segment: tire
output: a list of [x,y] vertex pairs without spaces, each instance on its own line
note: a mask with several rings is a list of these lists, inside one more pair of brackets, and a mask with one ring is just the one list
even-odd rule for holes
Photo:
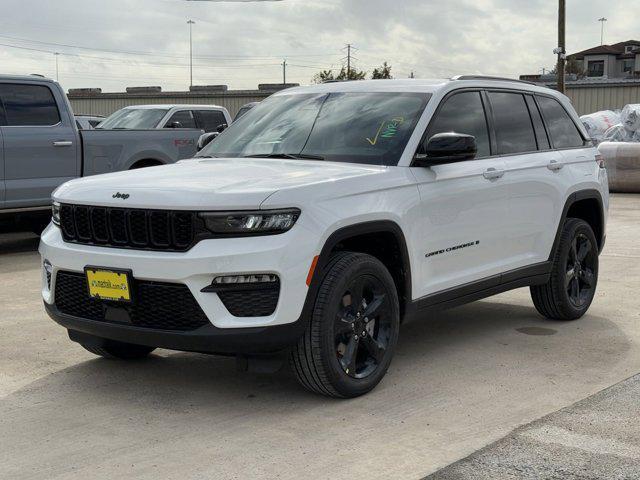
[[338,398],[353,398],[369,392],[382,380],[391,362],[397,341],[399,328],[399,302],[395,284],[387,268],[375,257],[361,253],[341,252],[331,258],[325,270],[306,331],[297,344],[290,352],[290,364],[297,379],[305,388],[315,393]]
[[81,344],[82,347],[95,355],[110,359],[129,360],[141,359],[149,355],[156,348],[146,346],[130,344],[109,340],[103,342],[99,345],[89,344]]
[[530,287],[531,296],[535,307],[542,316],[552,320],[575,320],[580,318],[586,313],[592,302],[596,291],[598,272],[598,245],[594,234],[590,226],[583,219],[569,218],[565,221],[553,259],[552,269],[549,281],[543,285]]

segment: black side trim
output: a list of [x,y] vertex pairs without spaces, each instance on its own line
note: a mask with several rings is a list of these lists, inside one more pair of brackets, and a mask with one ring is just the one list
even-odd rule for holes
[[405,298],[400,299],[402,313],[411,300],[411,270],[410,259],[404,234],[399,225],[392,221],[384,220],[380,220],[350,225],[339,229],[330,235],[321,250],[314,275],[306,297],[301,317],[305,322],[310,317],[321,281],[327,273],[326,270],[333,249],[341,242],[350,238],[365,234],[378,233],[390,233],[394,235],[399,245],[402,259],[402,272],[404,284],[404,294]]
[[184,332],[168,331],[95,321],[64,314],[55,307],[44,302],[45,308],[49,316],[58,323],[69,330],[71,339],[79,342],[82,334],[123,342],[175,350],[228,355],[243,354],[259,354],[279,352],[295,344],[304,331],[304,323],[300,321],[284,325],[254,328],[221,329],[209,324],[195,330]]
[[424,316],[425,314],[458,306],[514,289],[527,286],[544,284],[548,281],[552,266],[551,262],[544,262],[521,268],[455,287],[423,297],[412,302],[406,316],[406,321]]
[[573,193],[567,198],[558,226],[554,242],[549,255],[549,261],[552,261],[554,253],[560,240],[563,225],[567,217],[568,212],[572,205],[579,201],[589,199],[593,199],[597,200],[599,207],[600,220],[602,227],[601,237],[597,239],[599,247],[599,253],[601,253],[604,247],[605,239],[604,207],[602,197],[599,191],[595,189],[585,189]]

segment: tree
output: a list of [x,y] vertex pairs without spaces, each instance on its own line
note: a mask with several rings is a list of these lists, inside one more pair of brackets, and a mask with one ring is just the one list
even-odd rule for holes
[[[581,61],[574,58],[568,58],[565,65],[565,74],[575,74],[579,78],[583,78],[587,75],[584,69],[584,63]],[[556,66],[548,73],[553,75],[557,74],[557,66]]]
[[316,74],[313,78],[314,83],[323,83],[327,81],[364,80],[366,77],[366,71],[360,71],[353,68],[347,73],[346,67],[342,67],[340,71],[336,76],[332,70],[324,70]]
[[371,78],[374,79],[391,79],[393,78],[391,74],[391,66],[385,61],[382,66],[378,69],[377,67],[373,70]]

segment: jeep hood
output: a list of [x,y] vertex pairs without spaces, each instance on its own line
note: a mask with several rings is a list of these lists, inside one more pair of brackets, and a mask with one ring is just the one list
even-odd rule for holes
[[81,178],[65,183],[53,193],[54,200],[67,203],[134,208],[221,210],[219,209],[257,209],[271,195],[281,189],[300,188],[318,183],[339,181],[351,178],[379,174],[387,167],[307,160],[263,159],[216,159],[194,159],[182,161],[176,164]]

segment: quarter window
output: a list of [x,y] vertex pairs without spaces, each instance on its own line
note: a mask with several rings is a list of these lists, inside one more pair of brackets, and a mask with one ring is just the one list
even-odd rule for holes
[[566,111],[558,101],[549,97],[538,96],[537,99],[541,109],[547,128],[552,140],[554,148],[572,148],[584,146],[584,140],[575,124]]
[[36,85],[0,84],[0,98],[4,106],[7,125],[12,126],[51,126],[60,122],[60,116],[55,99],[50,89],[46,86]]
[[539,150],[547,150],[551,148],[549,141],[538,107],[535,102],[535,101],[531,95],[527,95],[526,98],[527,104],[533,123]]
[[536,140],[530,115],[523,95],[518,93],[498,92],[488,92],[492,109],[498,150],[497,154],[510,154],[537,151],[537,147]]
[[485,157],[490,155],[490,145],[487,122],[482,100],[479,92],[462,92],[449,97],[444,103],[430,127],[427,140],[433,136],[440,133],[453,132],[475,136],[477,146],[477,157]]

